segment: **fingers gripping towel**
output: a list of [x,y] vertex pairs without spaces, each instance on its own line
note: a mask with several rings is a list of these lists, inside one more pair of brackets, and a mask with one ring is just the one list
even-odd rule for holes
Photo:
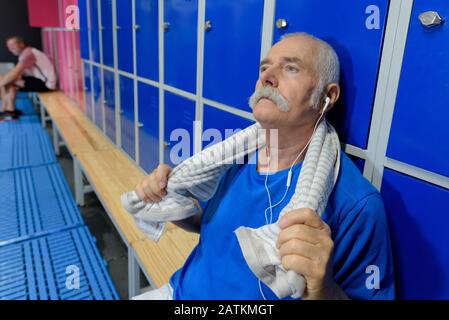
[[[164,229],[165,222],[183,220],[200,212],[192,198],[204,201],[210,199],[215,193],[221,177],[234,163],[240,163],[245,156],[253,153],[259,148],[265,144],[265,137],[258,122],[225,140],[206,149],[181,163],[170,174],[167,186],[167,195],[158,203],[146,203],[139,199],[138,195],[133,191],[122,195],[121,199],[124,207],[132,214],[139,227],[154,241],[158,241]],[[323,119],[319,124],[308,148],[295,189],[294,194],[287,205],[281,210],[280,217],[287,212],[302,208],[311,208],[321,216],[327,204],[328,198],[337,180],[340,164],[340,144],[338,136],[333,127]],[[292,270],[287,270],[282,266],[276,243],[280,230],[278,222],[255,229],[241,226],[235,232],[244,257],[249,267],[255,275],[271,289],[280,299],[289,296],[295,298],[301,297],[305,289],[305,281],[303,277]]]

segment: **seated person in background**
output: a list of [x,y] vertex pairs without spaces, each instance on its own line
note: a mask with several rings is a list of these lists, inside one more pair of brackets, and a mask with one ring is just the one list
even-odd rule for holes
[[[277,164],[267,161],[267,146],[260,148],[256,154],[257,160],[250,163],[236,164],[224,174],[216,192],[202,207],[202,214],[174,223],[183,228],[200,234],[200,241],[181,268],[171,276],[170,283],[135,298],[137,299],[273,299],[277,298],[266,284],[261,284],[248,267],[240,248],[234,230],[241,226],[260,227],[267,223],[265,217],[269,203],[266,187],[271,191],[273,221],[277,220],[282,209],[289,201],[294,192],[294,188],[286,189],[285,183],[290,166],[292,169],[292,185],[296,185],[305,153],[297,159],[300,150],[306,147],[322,114],[334,106],[340,95],[338,57],[332,47],[324,41],[304,33],[294,33],[286,36],[271,48],[266,58],[262,60],[255,93],[250,101],[254,117],[264,129],[278,129],[278,146],[269,146],[270,150],[277,147]],[[321,217],[312,209],[300,209],[287,212],[279,222],[280,230],[277,246],[283,267],[303,275],[307,281],[303,299],[393,299],[395,294],[394,286],[393,263],[386,217],[380,193],[367,181],[349,158],[342,152],[340,158],[340,171],[326,208]],[[136,187],[136,194],[146,202],[159,202],[167,194],[166,187],[171,167],[161,165]],[[288,103],[288,107],[281,108],[279,101]]]
[[6,40],[6,44],[9,51],[16,56],[18,56],[18,62],[14,68],[4,75],[0,75],[0,86],[2,105],[0,111],[0,116],[7,116],[16,115],[16,109],[15,102],[17,90],[28,92],[44,92],[56,89],[56,75],[54,67],[49,58],[42,52],[37,49],[27,46],[22,38],[13,35]]

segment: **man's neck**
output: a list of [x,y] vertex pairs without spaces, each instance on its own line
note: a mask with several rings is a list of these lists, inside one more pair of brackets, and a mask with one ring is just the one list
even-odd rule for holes
[[[299,127],[301,128],[290,129],[292,128],[284,129],[278,129],[278,136],[276,140],[274,137],[270,140],[270,130],[266,130],[266,137],[267,145],[259,149],[259,152],[257,168],[259,172],[276,172],[288,168],[297,163],[301,162],[304,158],[307,151],[305,149],[299,157],[299,155],[309,141],[313,131],[313,127]],[[269,166],[268,164],[268,155],[270,156]]]

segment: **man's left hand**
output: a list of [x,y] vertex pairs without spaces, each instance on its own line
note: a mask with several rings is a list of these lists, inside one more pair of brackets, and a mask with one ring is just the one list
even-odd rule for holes
[[339,299],[347,297],[335,282],[333,277],[332,266],[332,259],[334,244],[331,235],[331,229],[319,216],[316,212],[310,209],[298,209],[287,213],[280,219],[279,223],[281,230],[277,243],[282,263],[285,269],[292,270],[304,276],[306,280],[306,288],[302,299]]

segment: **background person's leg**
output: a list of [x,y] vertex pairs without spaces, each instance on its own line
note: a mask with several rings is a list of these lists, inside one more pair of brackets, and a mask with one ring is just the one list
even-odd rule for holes
[[11,85],[6,88],[7,104],[7,106],[10,108],[6,110],[9,111],[15,111],[16,107],[15,106],[15,102],[17,94],[17,88],[15,85]]

